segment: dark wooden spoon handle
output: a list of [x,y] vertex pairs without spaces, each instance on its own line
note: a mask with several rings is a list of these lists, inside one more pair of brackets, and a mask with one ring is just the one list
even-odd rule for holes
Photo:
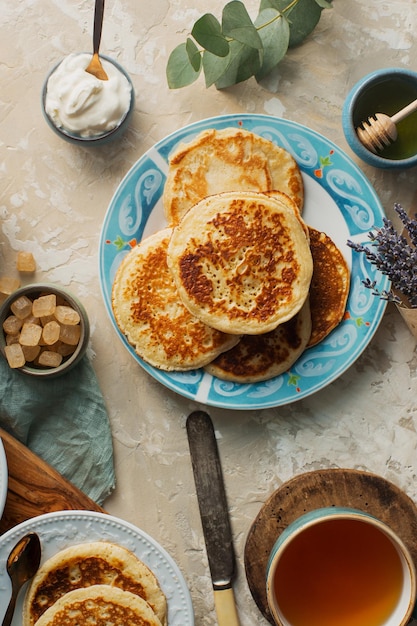
[[96,0],[95,5],[94,21],[93,38],[93,52],[98,54],[100,46],[102,30],[103,19],[104,11],[104,0]]

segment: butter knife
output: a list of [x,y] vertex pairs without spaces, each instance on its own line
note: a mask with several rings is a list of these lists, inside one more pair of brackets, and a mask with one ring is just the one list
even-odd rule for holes
[[199,507],[213,588],[215,607],[219,626],[239,626],[239,622],[232,583],[235,571],[235,560],[232,536],[222,472],[214,430],[212,422],[208,414],[202,411],[195,411],[188,416],[186,425],[192,465]]

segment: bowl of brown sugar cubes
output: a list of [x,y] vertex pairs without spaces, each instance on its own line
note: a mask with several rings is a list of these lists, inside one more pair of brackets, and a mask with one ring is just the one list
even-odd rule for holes
[[0,336],[0,350],[10,367],[26,374],[41,377],[53,377],[63,374],[76,365],[84,355],[88,344],[90,332],[88,316],[82,304],[72,295],[65,290],[48,284],[33,284],[17,289],[5,300],[0,309],[0,322],[2,329]]

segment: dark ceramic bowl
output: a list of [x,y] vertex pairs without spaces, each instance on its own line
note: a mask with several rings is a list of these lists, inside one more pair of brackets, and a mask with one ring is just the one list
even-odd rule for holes
[[397,123],[398,139],[388,147],[376,154],[366,148],[359,140],[356,129],[364,120],[376,113],[384,113],[391,116],[417,98],[417,72],[400,68],[385,68],[367,75],[357,82],[348,94],[343,108],[342,119],[343,128],[346,139],[353,152],[366,163],[379,168],[390,169],[403,169],[417,166],[417,111],[403,120]]
[[5,334],[3,330],[3,323],[7,317],[11,314],[11,306],[16,299],[24,295],[33,300],[43,294],[55,294],[59,299],[68,303],[80,316],[80,325],[81,333],[79,341],[73,353],[69,356],[64,358],[59,367],[49,368],[34,365],[31,363],[27,363],[22,367],[16,370],[25,374],[41,378],[51,378],[64,374],[77,365],[84,355],[88,345],[90,334],[90,329],[89,320],[86,311],[80,301],[65,289],[46,283],[38,283],[19,288],[8,297],[3,303],[0,308],[0,350],[3,357],[6,358],[4,349],[6,345]]
[[114,128],[100,134],[89,136],[81,136],[55,124],[53,120],[46,111],[45,105],[48,81],[50,77],[58,68],[62,61],[55,65],[48,74],[43,84],[41,100],[42,111],[45,119],[50,128],[61,138],[75,145],[92,147],[101,145],[120,137],[125,131],[128,125],[134,109],[135,101],[135,96],[134,87],[131,79],[126,70],[113,59],[105,55],[100,55],[100,57],[115,66],[126,78],[131,88],[130,104],[125,114]]

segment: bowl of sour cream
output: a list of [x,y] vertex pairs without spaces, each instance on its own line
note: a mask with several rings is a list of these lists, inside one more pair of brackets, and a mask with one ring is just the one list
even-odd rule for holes
[[109,80],[100,80],[85,70],[91,59],[91,53],[75,53],[67,56],[52,69],[45,80],[42,91],[42,109],[48,125],[63,139],[79,145],[99,145],[120,136],[126,128],[134,108],[135,97],[133,84],[127,72],[116,61],[105,55],[99,55]]

